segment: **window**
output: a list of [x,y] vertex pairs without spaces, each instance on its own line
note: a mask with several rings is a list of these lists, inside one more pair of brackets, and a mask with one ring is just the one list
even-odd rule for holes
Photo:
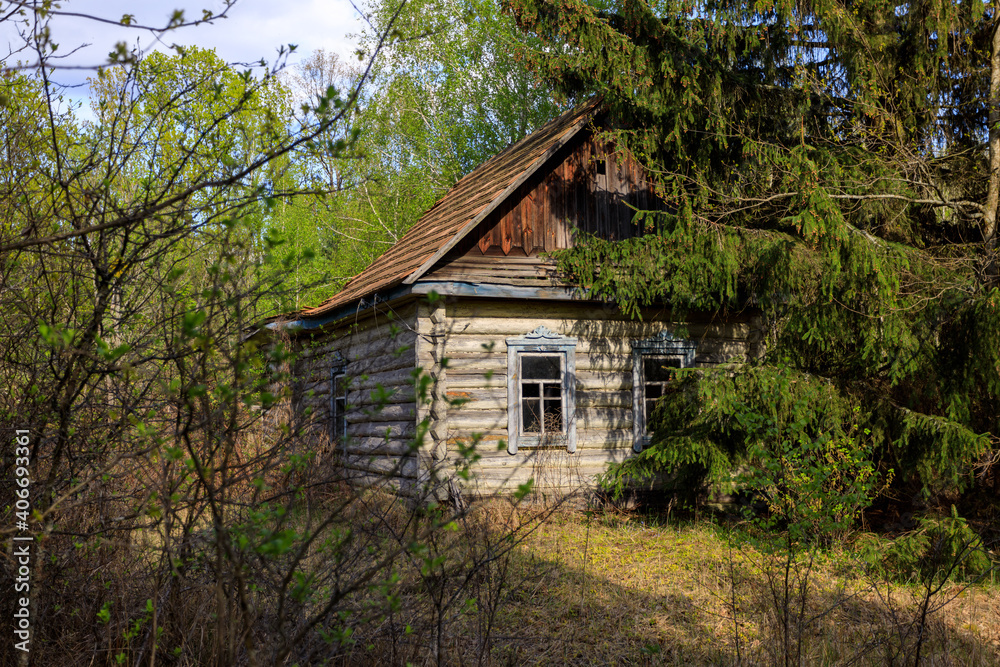
[[519,354],[521,401],[521,432],[525,434],[537,434],[543,437],[550,435],[564,435],[563,423],[564,403],[562,378],[564,374],[563,363],[563,355],[559,354]]
[[642,390],[644,402],[644,415],[651,415],[657,400],[669,392],[669,386],[675,378],[673,369],[682,367],[681,357],[644,355],[642,359]]
[[640,452],[645,444],[649,442],[648,420],[658,400],[671,392],[671,385],[675,380],[675,370],[693,365],[697,346],[694,341],[675,339],[669,332],[665,331],[654,337],[646,340],[633,342],[633,415],[634,451]]
[[575,400],[575,353],[576,339],[555,334],[542,326],[523,336],[507,339],[508,361],[508,452],[515,455],[520,447],[536,447],[553,444],[563,446],[571,453],[576,449]]
[[330,404],[329,408],[330,422],[330,439],[343,443],[346,438],[346,417],[348,382],[344,366],[336,366],[331,370],[330,385]]

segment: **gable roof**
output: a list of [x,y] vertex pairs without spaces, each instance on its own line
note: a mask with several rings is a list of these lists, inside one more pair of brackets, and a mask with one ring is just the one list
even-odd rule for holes
[[599,100],[594,98],[561,115],[485,162],[461,179],[429,210],[422,216],[400,240],[363,271],[349,280],[342,290],[318,306],[301,310],[297,316],[304,318],[322,316],[350,303],[379,291],[402,284],[411,284],[417,280],[544,164],[553,155],[591,121],[599,110]]

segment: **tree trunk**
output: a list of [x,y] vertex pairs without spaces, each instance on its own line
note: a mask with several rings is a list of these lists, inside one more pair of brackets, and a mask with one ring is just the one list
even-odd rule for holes
[[992,251],[996,234],[998,198],[1000,200],[1000,14],[994,18],[990,64],[991,69],[988,118],[990,168],[987,198],[983,222],[983,230],[984,240]]

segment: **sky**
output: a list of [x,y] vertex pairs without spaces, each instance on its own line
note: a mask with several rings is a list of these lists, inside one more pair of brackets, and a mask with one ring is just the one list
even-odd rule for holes
[[[297,49],[289,64],[319,48],[350,58],[357,47],[350,35],[360,33],[364,26],[362,17],[349,0],[238,0],[227,12],[227,17],[213,23],[169,32],[159,40],[149,30],[129,29],[82,18],[61,16],[52,20],[53,40],[60,45],[57,53],[67,53],[80,46],[64,63],[75,66],[95,66],[103,64],[116,42],[123,41],[144,51],[155,50],[169,51],[171,43],[214,48],[220,57],[229,62],[254,64],[263,58],[273,64],[282,45],[297,44]],[[165,26],[174,10],[182,9],[188,19],[201,17],[203,8],[219,12],[225,5],[217,0],[143,0],[63,0],[60,7],[64,11],[95,16],[118,22],[124,14],[133,14],[135,24]],[[54,78],[60,83],[77,87],[70,89],[69,97],[79,100],[87,98],[86,79],[94,74],[92,70],[66,69],[57,73]],[[10,23],[0,25],[0,48],[4,54],[19,41]],[[8,5],[0,0],[0,10]]]

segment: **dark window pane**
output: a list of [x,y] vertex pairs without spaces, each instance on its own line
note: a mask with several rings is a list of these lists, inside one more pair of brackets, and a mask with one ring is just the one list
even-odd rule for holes
[[346,410],[346,400],[342,397],[338,398],[334,398],[333,404],[332,427],[332,437],[339,440],[345,436],[346,422],[345,416]]
[[561,379],[561,372],[560,355],[528,356],[526,355],[521,357],[522,365],[522,379],[553,379],[557,380]]
[[662,385],[654,383],[645,385],[646,399],[654,399],[659,398],[662,394]]
[[543,386],[543,393],[544,397],[549,398],[561,398],[561,384],[557,383],[545,383]]
[[522,422],[523,432],[530,433],[541,433],[540,407],[538,400],[522,400]]
[[331,384],[331,437],[340,442],[345,437],[346,423],[345,415],[346,409],[347,378],[345,374],[334,371]]
[[673,373],[672,369],[681,367],[681,359],[678,357],[647,357],[643,359],[643,370],[646,381],[670,381],[673,377]]
[[532,383],[523,383],[522,386],[522,396],[526,398],[536,398],[540,396],[539,390],[540,388],[538,384]]
[[562,405],[561,400],[548,400],[544,401],[545,419],[545,431],[548,433],[561,433],[563,428],[562,411]]
[[653,416],[656,404],[656,401],[651,400],[647,400],[645,405],[646,409],[647,427],[647,431],[649,427],[649,422],[652,417]]

